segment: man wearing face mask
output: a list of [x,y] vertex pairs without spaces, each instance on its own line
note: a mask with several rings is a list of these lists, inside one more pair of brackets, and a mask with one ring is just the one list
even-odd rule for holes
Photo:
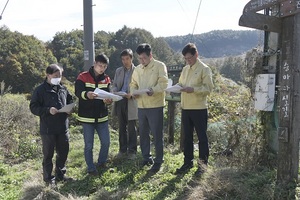
[[[72,103],[73,99],[67,88],[60,83],[62,75],[63,69],[55,64],[51,64],[46,69],[46,80],[34,90],[30,103],[30,109],[33,114],[40,117],[40,132],[42,141],[43,163],[43,179],[47,185],[51,184],[55,184],[55,181],[66,181],[72,179],[65,176],[66,170],[65,162],[66,163],[69,150],[69,128],[68,113],[60,113],[58,110],[68,104]],[[53,165],[52,160],[55,148],[56,151],[55,176],[52,176]]]

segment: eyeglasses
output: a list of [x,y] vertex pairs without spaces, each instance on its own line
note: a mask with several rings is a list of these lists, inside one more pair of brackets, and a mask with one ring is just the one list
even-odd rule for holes
[[184,57],[185,60],[190,60],[196,55],[193,55],[189,57]]

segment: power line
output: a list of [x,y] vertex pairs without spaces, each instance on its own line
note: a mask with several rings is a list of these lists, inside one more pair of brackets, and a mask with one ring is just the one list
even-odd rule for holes
[[4,10],[5,10],[7,5],[9,1],[10,0],[7,0],[7,1],[4,7],[0,16],[0,21],[2,18],[2,14],[3,16]]
[[198,17],[201,5],[202,1],[203,0],[200,0],[197,13],[194,25],[191,37],[191,41],[192,41],[195,29]]

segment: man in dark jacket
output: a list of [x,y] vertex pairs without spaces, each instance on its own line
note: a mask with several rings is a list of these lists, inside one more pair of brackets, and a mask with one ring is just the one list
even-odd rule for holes
[[93,159],[94,131],[97,131],[101,144],[101,148],[99,154],[97,164],[98,167],[102,167],[105,166],[107,160],[110,142],[110,138],[108,126],[108,110],[105,103],[110,103],[113,101],[106,99],[99,99],[97,94],[93,91],[97,88],[109,92],[109,87],[111,82],[109,77],[104,73],[109,63],[109,60],[107,56],[103,54],[99,54],[101,55],[96,56],[94,65],[87,71],[83,72],[79,74],[75,83],[75,93],[79,100],[78,119],[82,124],[83,128],[84,140],[84,151],[85,159],[87,166],[87,171],[89,174],[94,176],[98,174],[96,167],[94,164]]
[[[69,150],[69,128],[68,113],[58,111],[60,109],[73,101],[72,97],[66,88],[60,83],[63,69],[56,64],[52,64],[46,68],[46,78],[44,82],[35,89],[30,102],[30,109],[33,114],[40,117],[40,132],[42,141],[43,161],[43,179],[47,184],[51,183],[52,185],[56,181],[61,181],[70,180],[65,175],[66,171],[66,167],[65,165]],[[52,160],[54,153],[54,149],[56,149],[56,155],[55,176],[52,176],[53,165]]]

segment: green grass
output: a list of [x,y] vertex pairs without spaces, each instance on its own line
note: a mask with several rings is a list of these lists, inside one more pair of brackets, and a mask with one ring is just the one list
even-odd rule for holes
[[[237,168],[229,167],[222,163],[222,159],[217,157],[211,157],[210,163],[207,172],[201,177],[195,177],[196,166],[191,171],[183,175],[175,175],[175,170],[182,165],[183,159],[183,154],[178,150],[180,145],[166,145],[164,149],[165,154],[164,161],[162,168],[158,173],[152,174],[148,172],[149,167],[142,167],[141,164],[142,159],[139,148],[137,159],[132,161],[124,159],[116,159],[115,156],[118,152],[118,137],[116,131],[111,130],[111,144],[109,156],[110,161],[107,169],[101,169],[99,177],[91,177],[87,175],[83,152],[83,139],[81,127],[73,127],[71,131],[70,150],[67,166],[68,168],[67,175],[77,179],[73,182],[63,183],[59,183],[55,189],[45,186],[42,180],[41,157],[23,162],[19,163],[0,164],[0,174],[2,177],[0,183],[0,199],[56,199],[123,199],[134,200],[138,199],[147,200],[161,200],[165,199],[169,200],[190,199],[236,199],[273,199],[273,194],[276,178],[276,171],[263,168],[255,171],[248,171]],[[95,134],[94,157],[95,162],[99,149],[99,139]],[[199,154],[195,150],[195,156]]]

